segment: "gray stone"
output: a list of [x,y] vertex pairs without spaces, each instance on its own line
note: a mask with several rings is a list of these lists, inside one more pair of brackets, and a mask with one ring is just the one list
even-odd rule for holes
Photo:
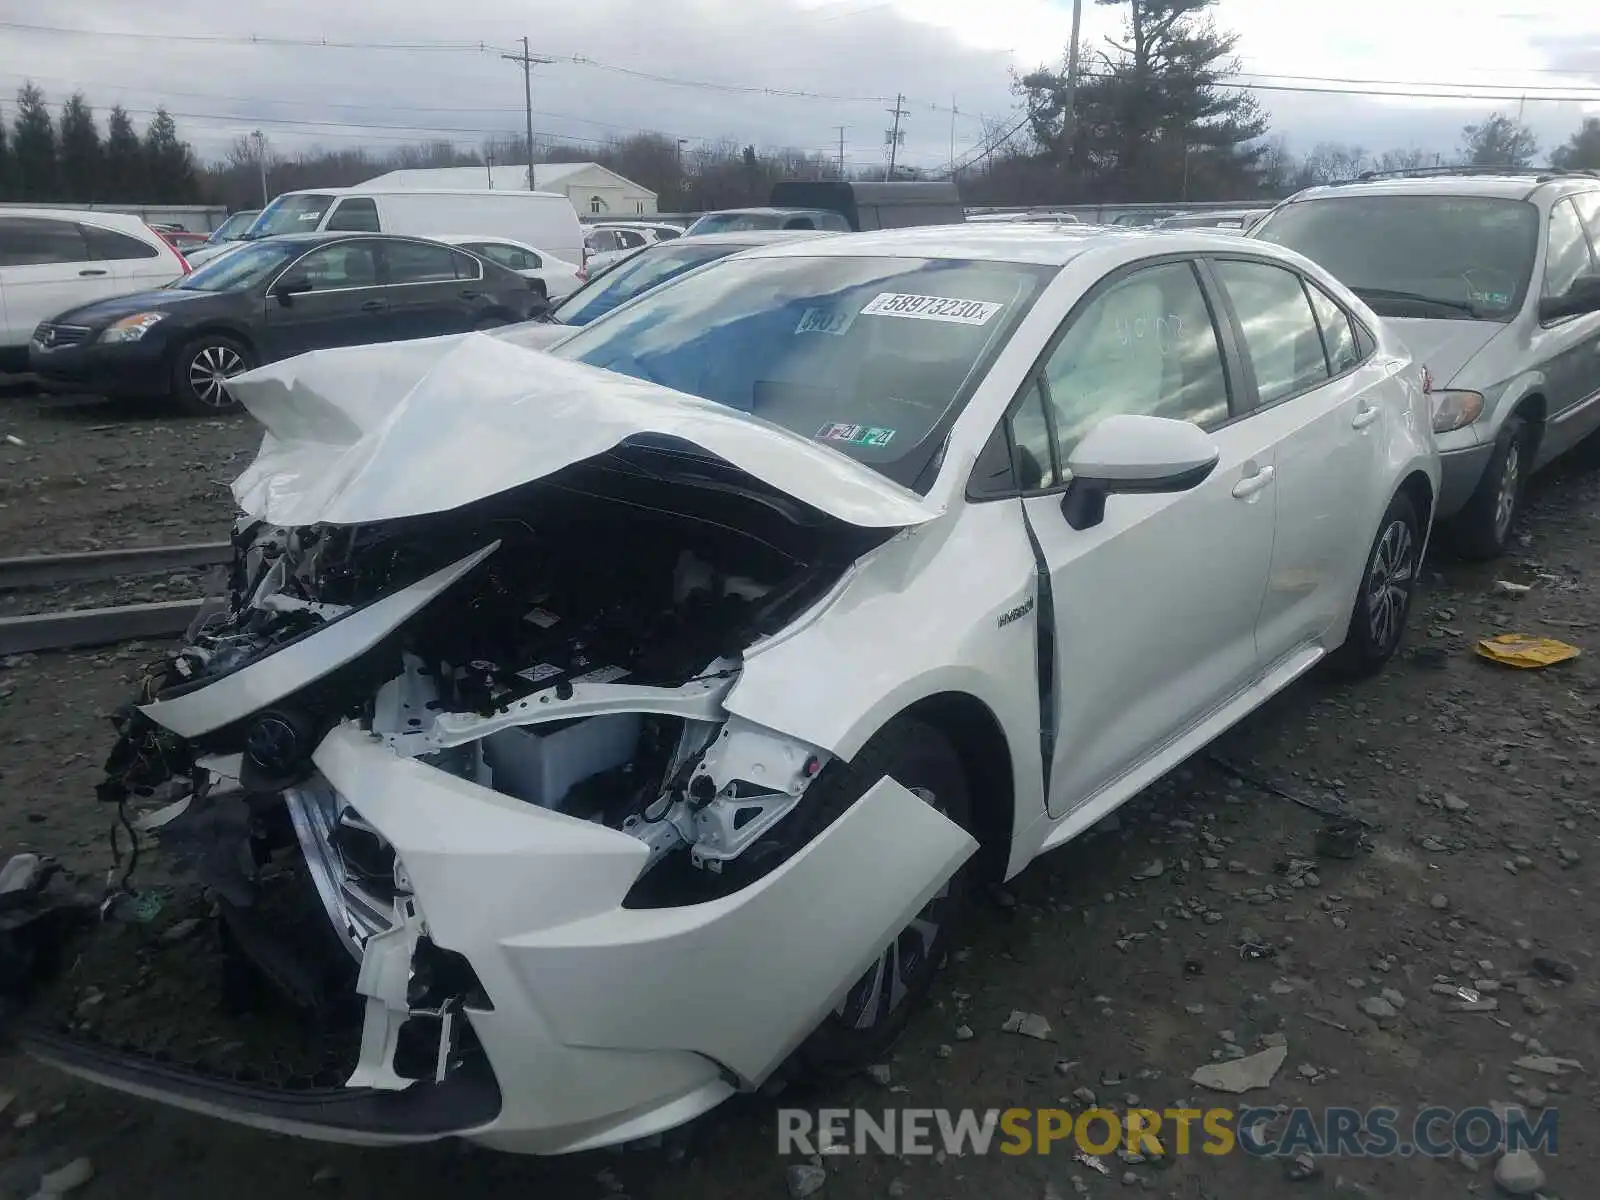
[[1529,1152],[1522,1149],[1505,1154],[1496,1166],[1494,1177],[1497,1187],[1507,1195],[1516,1196],[1532,1195],[1542,1187],[1545,1181],[1545,1174]]
[[1093,1089],[1087,1086],[1080,1086],[1072,1091],[1072,1097],[1080,1103],[1091,1107],[1096,1103],[1097,1095]]
[[786,1173],[786,1184],[789,1195],[796,1200],[803,1200],[819,1191],[826,1183],[827,1173],[824,1168],[810,1164],[797,1164],[789,1167]]
[[973,1039],[974,1035],[974,1031],[967,1025],[963,1024],[957,1026],[954,1032],[954,1036],[957,1041],[965,1041]]
[[89,1182],[94,1176],[94,1171],[91,1161],[86,1157],[79,1157],[55,1171],[47,1172],[40,1177],[39,1192],[52,1196],[60,1196]]
[[1236,1094],[1269,1086],[1278,1070],[1286,1059],[1288,1051],[1286,1046],[1275,1046],[1255,1054],[1221,1063],[1206,1064],[1196,1069],[1190,1077],[1193,1082],[1210,1090]]
[[1050,1024],[1045,1017],[1039,1014],[1013,1010],[1002,1026],[1002,1031],[1041,1040],[1049,1040],[1052,1032]]
[[1321,1164],[1311,1154],[1302,1152],[1284,1161],[1285,1175],[1290,1182],[1302,1182],[1314,1180],[1322,1174]]
[[891,1072],[889,1066],[885,1064],[873,1064],[866,1068],[866,1073],[871,1080],[881,1086],[888,1086],[891,1081]]
[[900,1179],[896,1178],[891,1180],[887,1188],[887,1196],[898,1199],[905,1196],[908,1190],[906,1184]]
[[1398,1018],[1398,1011],[1390,1001],[1380,996],[1370,996],[1362,999],[1358,1004],[1361,1011],[1381,1024]]
[[1435,893],[1430,899],[1429,903],[1432,908],[1438,911],[1443,911],[1448,910],[1450,906],[1450,902],[1447,896],[1442,893]]

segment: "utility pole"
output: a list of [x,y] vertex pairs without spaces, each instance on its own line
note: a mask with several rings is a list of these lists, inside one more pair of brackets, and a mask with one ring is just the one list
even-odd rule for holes
[[902,117],[910,115],[908,110],[904,110],[903,105],[904,99],[903,94],[897,94],[895,107],[888,111],[893,117],[893,128],[888,133],[888,140],[890,148],[890,156],[886,180],[893,180],[897,151],[904,137],[900,130],[900,124]]
[[1074,0],[1068,60],[1068,76],[1063,129],[1064,147],[1064,160],[1069,161],[1075,141],[1075,107],[1079,68],[1079,46],[1082,10],[1082,0]]
[[958,112],[955,95],[953,93],[952,98],[950,132],[950,159],[952,178],[955,172],[955,159],[956,123]]
[[487,185],[490,190],[493,190],[493,176],[492,171],[494,163],[494,157],[492,152],[485,155],[485,161],[487,181]]
[[531,70],[533,65],[543,65],[553,63],[555,59],[542,56],[532,56],[529,47],[529,38],[522,37],[522,55],[502,54],[503,59],[520,64],[524,74],[527,164],[527,183],[529,192],[535,190],[534,154],[533,145],[533,111],[531,105]]
[[843,126],[836,127],[838,134],[838,174],[841,181],[845,178],[845,135],[847,127]]
[[688,190],[683,169],[683,150],[689,139],[680,137],[676,139],[676,156],[678,203],[680,210],[688,208]]
[[262,197],[262,207],[266,207],[269,201],[267,179],[266,152],[265,138],[261,130],[253,130],[251,137],[255,144]]

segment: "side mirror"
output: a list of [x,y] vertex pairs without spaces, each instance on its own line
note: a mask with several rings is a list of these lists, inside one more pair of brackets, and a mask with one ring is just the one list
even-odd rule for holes
[[1106,496],[1117,494],[1176,493],[1192,489],[1205,480],[1215,468],[1221,454],[1205,432],[1190,422],[1144,415],[1113,415],[1102,420],[1081,439],[1065,464],[1072,478],[1062,500],[1063,515],[1074,530],[1092,529],[1103,520]]
[[1549,321],[1577,315],[1600,311],[1600,274],[1585,274],[1577,277],[1563,296],[1543,298],[1539,304],[1539,316],[1542,321]]
[[309,293],[313,290],[310,280],[305,278],[278,281],[272,289],[272,293],[280,302],[286,306],[292,302],[292,296]]

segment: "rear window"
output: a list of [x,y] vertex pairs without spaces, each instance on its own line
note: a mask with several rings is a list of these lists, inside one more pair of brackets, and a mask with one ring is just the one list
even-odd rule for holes
[[1055,269],[1016,263],[895,258],[787,257],[730,260],[657,290],[562,341],[551,353],[686,392],[782,426],[872,467],[908,487],[915,486],[936,448],[943,419],[962,403]]
[[127,260],[157,258],[162,254],[156,247],[137,238],[112,230],[89,224],[81,224],[80,229],[93,257],[98,260]]
[[1509,321],[1524,302],[1537,252],[1541,216],[1536,206],[1525,201],[1490,197],[1442,195],[1368,195],[1319,198],[1284,205],[1253,228],[1251,235],[1295,250],[1321,264],[1384,316]]

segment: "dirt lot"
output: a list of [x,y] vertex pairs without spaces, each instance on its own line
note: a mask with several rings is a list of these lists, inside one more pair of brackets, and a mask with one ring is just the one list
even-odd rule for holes
[[[1589,1196],[1600,1177],[1597,1005],[1596,789],[1600,595],[1587,576],[1599,563],[1600,476],[1576,465],[1538,483],[1515,555],[1489,569],[1434,558],[1403,657],[1380,679],[1351,687],[1312,678],[1125,809],[1113,828],[1035,864],[979,913],[926,1008],[888,1061],[888,1084],[865,1077],[792,1098],[806,1108],[1074,1106],[1088,1097],[1114,1109],[1215,1103],[1187,1078],[1194,1069],[1281,1034],[1289,1053],[1272,1084],[1238,1103],[1463,1108],[1498,1102],[1559,1110],[1559,1152],[1541,1156],[1547,1197]],[[687,1157],[642,1151],[553,1162],[515,1159],[454,1146],[380,1152],[310,1144],[241,1130],[83,1087],[13,1056],[0,1057],[0,1082],[15,1095],[0,1118],[0,1194],[29,1195],[41,1171],[88,1154],[97,1177],[74,1196],[262,1199],[306,1192],[405,1200],[447,1193],[688,1198],[785,1196],[787,1162],[777,1156],[773,1102],[756,1100],[713,1116]],[[0,429],[27,444],[0,443],[0,555],[221,537],[230,521],[225,486],[257,441],[247,421],[193,421],[17,392],[0,399]],[[1034,1200],[1144,1192],[1189,1200],[1310,1194],[1450,1200],[1493,1192],[1492,1165],[1413,1157],[1323,1159],[1313,1180],[1292,1182],[1281,1163],[1236,1155],[1129,1164],[1107,1155],[1107,1178],[1058,1150],[1048,1157],[829,1157],[821,1200],[893,1196]],[[0,854],[34,847],[59,855],[95,891],[107,866],[106,817],[90,792],[109,739],[104,718],[155,646],[38,656],[0,670]],[[1474,657],[1474,640],[1504,630],[1559,636],[1592,652],[1546,671],[1511,671]],[[1278,792],[1318,805],[1342,804],[1382,826],[1353,861],[1318,857],[1320,816]],[[1001,1032],[1012,1009],[1044,1015],[1051,1029],[1044,1041]],[[1584,1067],[1553,1076],[1512,1065],[1528,1053],[1578,1060]],[[1444,981],[1477,989],[1480,1012],[1433,990]],[[1561,961],[1566,983],[1533,970],[1534,956]],[[164,592],[141,580],[116,594],[158,599]],[[1534,584],[1521,599],[1495,590],[1496,579]]]

